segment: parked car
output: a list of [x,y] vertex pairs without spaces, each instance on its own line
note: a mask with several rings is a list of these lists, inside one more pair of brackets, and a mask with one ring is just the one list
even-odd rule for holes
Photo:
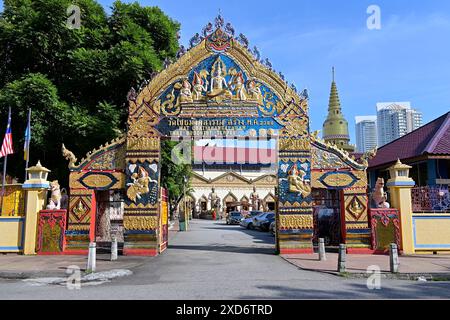
[[261,220],[257,226],[260,230],[265,231],[269,231],[270,224],[275,221],[275,215],[274,213],[270,213],[265,216],[265,219]]
[[240,212],[238,211],[233,211],[229,213],[227,217],[226,222],[228,225],[233,224],[240,224],[241,220],[242,217]]
[[276,230],[276,221],[275,221],[271,222],[271,223],[269,227],[269,232],[274,236],[275,236]]
[[255,228],[263,230],[267,230],[267,229],[272,221],[274,221],[275,217],[275,214],[272,212],[265,212],[253,218],[253,224]]
[[262,213],[263,213],[263,211],[257,210],[253,210],[251,211],[250,211],[243,215],[245,219],[246,218],[254,217],[256,216]]
[[264,213],[260,211],[250,211],[248,216],[241,219],[240,225],[245,228],[249,229],[253,229],[253,221],[254,217],[258,216],[259,215]]

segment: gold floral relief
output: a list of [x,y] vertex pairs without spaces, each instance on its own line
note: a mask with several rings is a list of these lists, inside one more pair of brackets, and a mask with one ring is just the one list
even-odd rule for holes
[[156,130],[152,127],[156,124],[155,121],[157,118],[156,116],[152,117],[144,116],[142,116],[137,119],[131,118],[133,119],[129,119],[129,125],[128,136],[131,137],[150,137],[158,134],[157,133]]
[[313,228],[313,215],[311,214],[307,214],[303,215],[280,215],[280,227],[283,229],[309,229]]
[[308,125],[309,121],[308,118],[300,118],[296,117],[298,118],[293,118],[288,120],[285,128],[281,130],[281,134],[282,136],[293,137],[305,137],[305,140],[309,135],[308,129]]
[[160,146],[160,138],[158,137],[143,137],[137,138],[133,137],[129,137],[127,140],[127,149],[130,150],[158,150],[159,152]]
[[286,139],[280,139],[279,142],[279,150],[284,151],[294,151],[305,150],[305,151],[309,150],[311,146],[310,143],[309,139],[288,138]]
[[153,230],[157,228],[158,228],[158,217],[156,216],[124,216],[123,225],[124,223],[124,228],[127,230]]

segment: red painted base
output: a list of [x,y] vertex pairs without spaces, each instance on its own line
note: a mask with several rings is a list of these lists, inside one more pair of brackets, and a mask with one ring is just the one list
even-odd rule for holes
[[365,248],[347,248],[347,254],[375,254],[376,252],[376,251],[371,249]]
[[38,252],[37,255],[47,256],[54,255],[65,255],[65,252]]
[[128,249],[124,248],[123,251],[123,255],[128,256],[157,256],[158,254],[157,250],[155,249]]
[[87,257],[88,253],[88,250],[68,250],[61,253],[64,255],[86,255]]
[[291,248],[293,249],[280,249],[280,254],[284,255],[295,254],[313,254],[314,252],[313,248],[309,248],[297,249]]

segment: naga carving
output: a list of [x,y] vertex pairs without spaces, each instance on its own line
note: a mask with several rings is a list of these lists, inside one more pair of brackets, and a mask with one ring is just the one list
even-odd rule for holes
[[62,154],[64,158],[68,161],[69,161],[68,167],[70,168],[74,168],[76,163],[77,159],[74,154],[74,153],[67,149],[66,149],[64,144],[62,144]]

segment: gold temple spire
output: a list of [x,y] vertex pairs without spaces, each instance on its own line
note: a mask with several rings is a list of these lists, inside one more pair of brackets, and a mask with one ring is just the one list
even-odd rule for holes
[[335,80],[335,68],[333,65],[332,70],[332,81],[329,100],[328,113],[327,118],[323,125],[323,139],[327,142],[332,144],[336,144],[339,148],[343,149],[349,152],[354,152],[354,146],[349,144],[350,138],[348,128],[348,123],[344,116],[342,112],[337,86]]

